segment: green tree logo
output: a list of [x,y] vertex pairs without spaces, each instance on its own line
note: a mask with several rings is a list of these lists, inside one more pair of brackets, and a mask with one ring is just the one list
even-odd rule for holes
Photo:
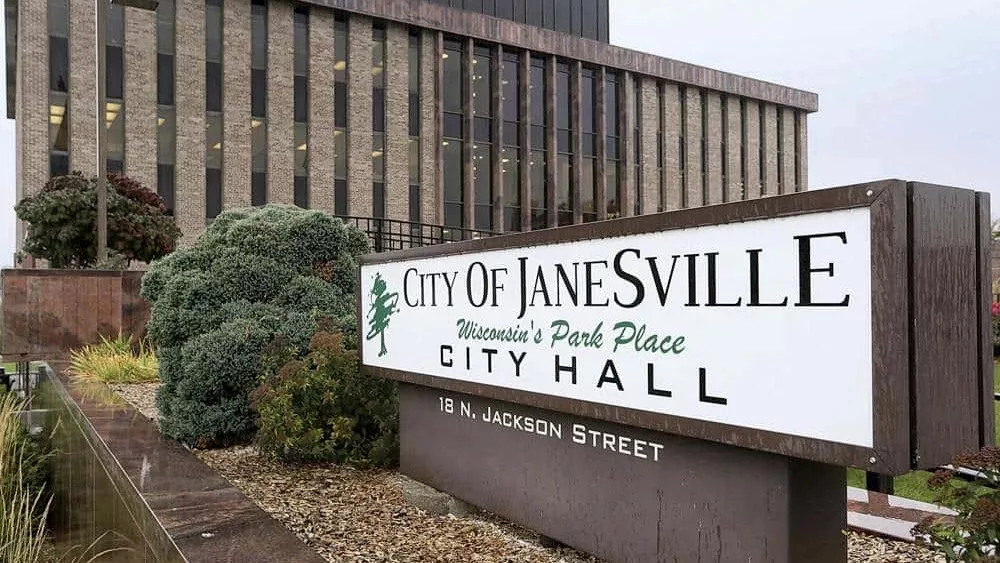
[[372,300],[370,308],[366,316],[369,320],[369,331],[365,339],[370,340],[378,335],[381,347],[379,357],[386,355],[385,333],[392,315],[400,310],[397,308],[398,298],[398,292],[388,292],[388,286],[380,274],[376,273],[370,296]]

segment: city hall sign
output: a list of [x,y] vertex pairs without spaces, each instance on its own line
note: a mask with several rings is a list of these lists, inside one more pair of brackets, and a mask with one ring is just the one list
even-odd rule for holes
[[[838,534],[845,518],[844,466],[895,474],[926,465],[915,456],[925,436],[910,430],[926,423],[930,458],[943,458],[992,439],[992,404],[984,402],[982,236],[989,223],[977,224],[988,196],[970,191],[893,182],[881,182],[365,256],[359,272],[358,314],[364,372],[400,381],[402,472],[563,542],[612,561],[641,561],[724,552],[735,561],[771,551],[770,561],[843,560],[846,547]],[[929,399],[943,389],[969,412],[948,412]],[[701,539],[693,524],[712,527],[738,514],[748,518]],[[784,494],[770,524],[752,514]],[[940,291],[935,276],[964,279],[961,291]],[[811,530],[798,529],[794,514],[813,513]],[[948,380],[940,369],[962,371]],[[944,239],[951,252],[935,252]],[[928,301],[914,302],[915,291]]]

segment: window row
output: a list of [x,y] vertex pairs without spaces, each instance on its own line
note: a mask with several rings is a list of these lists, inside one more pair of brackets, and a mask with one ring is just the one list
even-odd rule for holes
[[556,31],[605,42],[609,41],[609,0],[430,0],[434,3],[484,14]]

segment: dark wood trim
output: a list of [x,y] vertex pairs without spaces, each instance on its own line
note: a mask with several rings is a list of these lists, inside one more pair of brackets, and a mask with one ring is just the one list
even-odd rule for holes
[[420,0],[304,0],[308,3],[423,27],[557,56],[635,73],[681,84],[705,88],[814,112],[818,110],[818,96],[814,93],[788,87],[757,79],[730,73],[571,35]]

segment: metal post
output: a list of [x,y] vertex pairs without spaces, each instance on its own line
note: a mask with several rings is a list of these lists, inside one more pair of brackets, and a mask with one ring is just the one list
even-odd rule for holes
[[106,113],[106,56],[105,51],[107,19],[107,0],[95,0],[96,23],[95,53],[97,86],[96,90],[97,160],[97,182],[96,186],[97,200],[97,262],[104,262],[107,258],[107,179],[106,138],[107,134]]

